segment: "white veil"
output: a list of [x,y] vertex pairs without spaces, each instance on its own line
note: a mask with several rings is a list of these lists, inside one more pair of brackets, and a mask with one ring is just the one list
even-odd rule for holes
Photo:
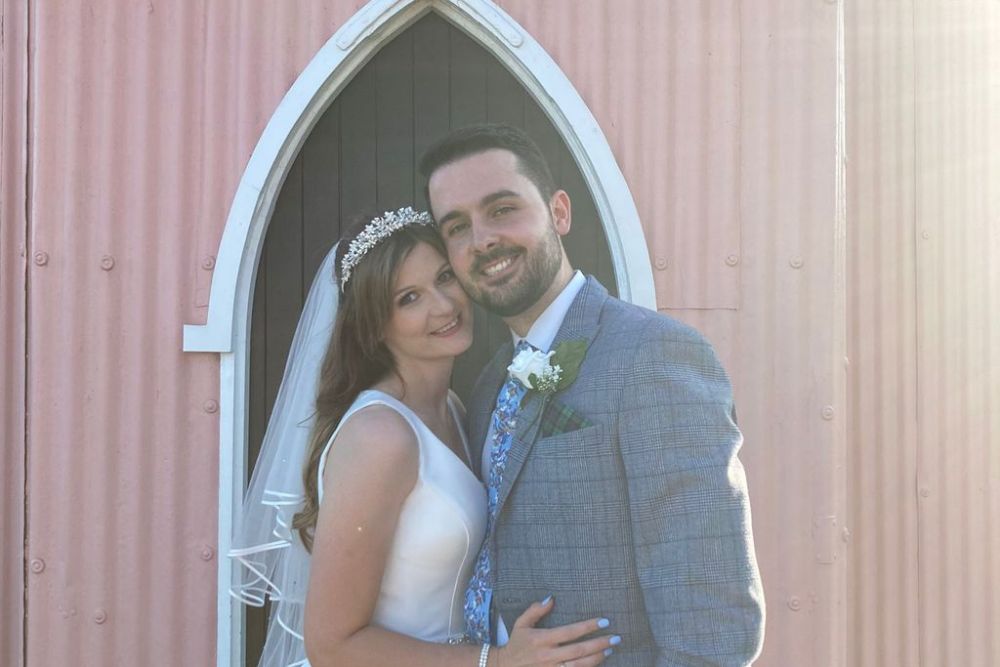
[[282,380],[266,430],[258,459],[245,496],[241,514],[236,521],[231,550],[228,555],[241,564],[238,582],[231,591],[232,596],[251,606],[263,606],[268,596],[272,601],[264,651],[259,664],[266,667],[299,667],[307,665],[303,639],[303,612],[308,581],[310,557],[297,532],[291,528],[292,519],[301,508],[305,498],[302,477],[313,422],[320,369],[333,330],[339,295],[334,266],[337,248],[336,244],[328,253],[314,279],[296,329]]

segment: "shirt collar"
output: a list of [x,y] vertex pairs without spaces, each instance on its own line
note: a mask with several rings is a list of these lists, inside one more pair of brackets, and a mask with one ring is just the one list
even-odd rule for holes
[[[568,283],[560,293],[535,321],[524,338],[536,348],[544,352],[548,352],[559,330],[566,315],[578,293],[586,283],[586,279],[582,272],[577,269]],[[523,339],[512,331],[512,337],[515,346]]]

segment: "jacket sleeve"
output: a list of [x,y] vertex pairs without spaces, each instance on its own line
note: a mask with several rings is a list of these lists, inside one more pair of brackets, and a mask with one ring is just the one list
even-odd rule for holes
[[730,383],[710,345],[695,331],[675,323],[676,329],[656,328],[634,352],[632,366],[623,384],[618,440],[628,487],[630,516],[635,539],[634,558],[651,628],[658,647],[656,666],[740,666],[750,664],[760,652],[764,628],[764,598],[754,551],[746,477],[737,455],[743,438],[736,424]]

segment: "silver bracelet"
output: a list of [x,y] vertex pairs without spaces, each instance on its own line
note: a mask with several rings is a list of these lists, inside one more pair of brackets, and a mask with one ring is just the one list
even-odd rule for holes
[[479,658],[478,667],[487,667],[488,657],[491,646],[489,643],[483,643],[481,651]]

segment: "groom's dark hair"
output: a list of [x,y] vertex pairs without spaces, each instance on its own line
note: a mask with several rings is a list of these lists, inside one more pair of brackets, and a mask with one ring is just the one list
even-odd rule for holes
[[539,147],[523,130],[510,125],[493,123],[471,125],[454,130],[437,141],[424,153],[419,164],[419,169],[425,180],[425,194],[428,194],[426,183],[437,169],[468,156],[495,149],[508,150],[516,156],[520,173],[534,183],[544,201],[548,202],[557,189],[549,167]]

